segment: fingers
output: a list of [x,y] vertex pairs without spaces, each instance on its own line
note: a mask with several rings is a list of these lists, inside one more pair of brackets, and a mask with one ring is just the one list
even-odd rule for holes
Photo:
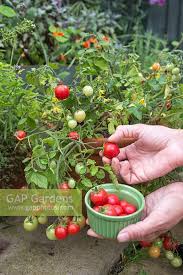
[[137,124],[135,125],[127,125],[121,126],[123,125],[118,126],[114,134],[109,137],[108,140],[110,142],[120,143],[120,141],[124,138],[132,138],[137,139],[139,138],[140,130],[142,127],[142,125],[141,124]]
[[120,242],[136,241],[145,240],[148,235],[151,238],[155,236],[154,233],[157,232],[157,227],[156,222],[152,217],[152,220],[150,216],[145,219],[144,220],[132,225],[130,225],[125,228],[121,231],[119,233],[117,237],[117,240]]
[[97,234],[91,229],[90,228],[87,232],[88,235],[92,237],[97,237],[95,238],[103,239],[103,237]]

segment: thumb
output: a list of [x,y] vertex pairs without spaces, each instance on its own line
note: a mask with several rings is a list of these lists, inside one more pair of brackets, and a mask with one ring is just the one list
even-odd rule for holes
[[137,139],[139,138],[140,130],[142,125],[141,124],[137,124],[135,125],[127,125],[121,126],[123,125],[118,126],[114,134],[109,137],[108,140],[110,142],[120,143],[123,138],[132,138]]
[[150,217],[148,217],[145,219],[144,220],[132,225],[130,225],[125,228],[121,231],[119,233],[117,237],[117,240],[120,242],[124,242],[133,241],[131,240],[139,241],[145,238],[146,236],[151,234],[156,231],[154,227],[155,222]]

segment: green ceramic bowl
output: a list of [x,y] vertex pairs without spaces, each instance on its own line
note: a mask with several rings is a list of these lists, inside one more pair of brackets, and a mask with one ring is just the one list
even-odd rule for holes
[[137,190],[136,189],[132,187],[127,185],[119,184],[117,189],[115,184],[104,184],[99,186],[101,187],[99,188],[104,188],[107,192],[116,194],[118,195],[120,199],[124,199],[133,204],[137,207],[137,211],[134,213],[130,215],[124,216],[107,216],[103,214],[97,212],[93,210],[91,206],[90,195],[94,188],[91,189],[86,193],[85,198],[85,203],[87,210],[87,215],[90,226],[94,232],[95,231],[98,234],[106,238],[110,238],[112,239],[116,238],[120,230],[131,224],[134,224],[140,221],[144,207],[145,203],[143,195]]

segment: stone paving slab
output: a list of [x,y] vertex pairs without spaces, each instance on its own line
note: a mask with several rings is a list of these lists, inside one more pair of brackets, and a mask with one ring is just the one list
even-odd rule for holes
[[[45,234],[45,226],[40,226],[38,230],[32,233],[25,232],[22,226],[22,223],[17,224],[19,225],[3,229],[0,223],[0,275],[37,275],[42,273],[45,275],[107,275],[110,267],[119,257],[124,247],[124,246],[115,241],[103,240],[99,240],[87,236],[85,228],[80,234],[68,238],[62,241],[48,241]],[[15,221],[17,222],[21,220],[20,219]]]

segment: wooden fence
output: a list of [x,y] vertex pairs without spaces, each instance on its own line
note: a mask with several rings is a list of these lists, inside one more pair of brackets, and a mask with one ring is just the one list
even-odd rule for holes
[[157,6],[151,6],[149,11],[148,18],[147,28],[153,32],[155,34],[163,38],[167,38],[169,41],[178,40],[180,39],[181,35],[182,32],[183,34],[183,0],[167,0],[167,1],[166,5],[162,7]]

